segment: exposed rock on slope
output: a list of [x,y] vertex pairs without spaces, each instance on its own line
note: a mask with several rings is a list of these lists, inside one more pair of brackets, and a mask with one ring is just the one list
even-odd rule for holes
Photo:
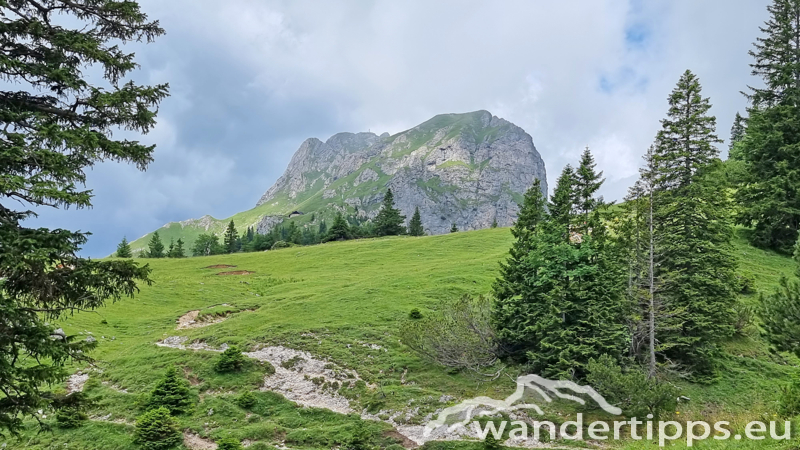
[[[519,127],[486,111],[439,115],[416,127],[392,136],[369,133],[340,133],[323,142],[315,138],[307,139],[294,155],[286,171],[261,198],[257,205],[286,204],[305,212],[327,209],[345,210],[369,217],[376,214],[386,187],[392,187],[398,207],[409,219],[415,207],[419,207],[424,227],[432,234],[447,233],[454,222],[461,230],[488,228],[495,219],[501,227],[510,225],[516,216],[521,196],[536,178],[541,179],[544,193],[547,189],[544,163],[529,135]],[[277,219],[269,216],[264,218],[262,228],[269,228]]]

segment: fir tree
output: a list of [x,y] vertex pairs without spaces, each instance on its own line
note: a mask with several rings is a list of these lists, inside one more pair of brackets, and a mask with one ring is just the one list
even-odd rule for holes
[[731,130],[730,137],[729,147],[730,157],[734,159],[735,152],[733,151],[734,147],[737,143],[741,142],[744,137],[746,130],[745,120],[738,111],[735,116]]
[[185,253],[183,240],[180,238],[173,243],[171,239],[171,241],[168,253],[167,252],[167,257],[172,258],[182,258],[186,256]]
[[742,207],[737,219],[739,223],[753,229],[749,239],[754,245],[770,248],[789,254],[797,238],[800,220],[800,48],[797,44],[800,39],[800,0],[776,0],[768,8],[771,17],[761,29],[763,36],[759,37],[750,53],[754,60],[751,66],[753,75],[761,77],[764,88],[752,88],[748,97],[752,104],[747,121],[747,133],[737,150],[745,162],[746,178],[737,192],[737,199]]
[[725,185],[719,178],[719,151],[713,144],[720,141],[715,134],[715,118],[707,114],[711,106],[708,99],[702,97],[700,84],[696,76],[686,71],[669,97],[670,108],[658,134],[653,159],[654,168],[653,181],[656,192],[654,200],[655,245],[657,249],[656,276],[661,282],[657,293],[672,311],[681,311],[672,318],[680,326],[662,339],[670,347],[666,354],[674,361],[680,362],[700,376],[713,376],[717,342],[732,334],[732,316],[736,295],[733,289],[736,260],[732,251],[731,207]]
[[[93,190],[85,189],[86,171],[104,160],[130,163],[143,171],[152,161],[155,146],[141,143],[138,134],[146,134],[154,125],[159,103],[168,95],[168,85],[142,86],[134,81],[137,64],[133,53],[124,49],[126,42],[149,42],[164,33],[158,22],[149,20],[135,1],[103,0],[81,1],[2,1],[2,32],[0,36],[3,82],[0,104],[3,125],[0,131],[0,267],[0,306],[3,312],[3,343],[0,353],[0,431],[14,433],[39,411],[58,407],[58,396],[44,394],[41,390],[60,384],[69,375],[66,366],[88,365],[88,352],[96,345],[71,336],[62,340],[51,337],[60,318],[76,311],[91,310],[137,292],[137,281],[148,282],[149,269],[129,260],[99,261],[80,257],[77,252],[87,242],[87,233],[59,228],[28,227],[33,211],[42,206],[84,209],[92,206]],[[126,130],[124,139],[115,139],[114,130]]]
[[151,239],[148,244],[148,249],[146,257],[151,258],[164,258],[164,247],[163,243],[160,238],[158,231],[155,231],[151,237]]
[[116,256],[120,258],[132,258],[132,252],[129,244],[126,238],[127,237],[123,237],[122,241],[118,244],[116,252]]
[[459,231],[459,230],[455,222],[453,222],[451,226],[450,233],[455,233]]
[[165,255],[166,257],[171,258],[173,257],[175,249],[175,245],[174,238],[171,237],[169,246],[167,247],[167,251]]
[[533,246],[533,239],[538,227],[546,219],[546,202],[542,193],[540,180],[536,179],[533,184],[526,192],[516,221],[510,230],[515,240],[509,252],[509,256],[504,263],[500,264],[500,275],[493,285],[494,294],[499,304],[507,301],[521,292],[526,276],[525,261]]
[[388,236],[405,234],[406,231],[403,225],[406,217],[400,214],[400,210],[395,208],[392,190],[388,189],[384,197],[381,208],[374,221],[375,225],[375,231],[378,236]]
[[327,225],[325,221],[323,220],[322,220],[319,225],[318,234],[321,236],[325,236],[327,233]]
[[780,287],[767,296],[761,295],[761,308],[760,312],[766,336],[778,350],[793,352],[800,358],[800,239],[795,246],[796,275],[794,281],[783,277],[780,282]]
[[492,222],[491,227],[493,229],[497,228],[498,226],[497,218],[495,217]]
[[596,164],[593,156],[587,146],[582,154],[579,166],[575,173],[573,189],[575,198],[576,212],[578,217],[577,232],[584,233],[588,231],[589,215],[596,211],[602,202],[594,196],[604,181],[602,178],[602,172],[596,172]]
[[223,241],[223,245],[226,253],[233,253],[238,251],[240,243],[238,233],[235,227],[234,221],[232,219],[228,225],[225,232]]
[[416,207],[408,228],[409,235],[414,236],[422,236],[425,234],[422,223],[420,213],[418,207]]
[[337,213],[337,214],[332,225],[328,231],[326,236],[324,240],[325,242],[332,241],[338,241],[350,239],[352,236],[350,228],[347,221],[346,221],[341,213]]
[[153,409],[161,407],[167,408],[171,414],[175,415],[187,412],[192,405],[192,395],[190,390],[188,381],[180,377],[176,368],[173,365],[166,370],[163,378],[159,380],[150,394],[147,404],[148,409]]

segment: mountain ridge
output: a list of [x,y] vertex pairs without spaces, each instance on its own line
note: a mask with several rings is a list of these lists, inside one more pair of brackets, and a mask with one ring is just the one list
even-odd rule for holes
[[[374,217],[387,188],[392,188],[398,208],[409,220],[415,208],[419,207],[426,232],[436,234],[448,233],[453,223],[461,230],[489,228],[495,220],[500,227],[513,224],[523,194],[536,178],[542,180],[542,192],[547,193],[545,165],[529,134],[516,125],[483,110],[467,113],[438,115],[412,128],[392,135],[367,132],[343,132],[334,134],[324,141],[314,137],[304,140],[289,162],[285,171],[259,199],[254,208],[222,220],[207,215],[200,218],[168,223],[159,229],[163,239],[182,237],[189,246],[199,233],[210,232],[221,235],[227,222],[233,219],[240,230],[251,226],[263,233],[287,219],[292,212],[299,211],[307,215],[296,220],[309,227],[309,213],[326,220],[338,212],[367,219]],[[144,248],[151,233],[131,243],[135,250]]]

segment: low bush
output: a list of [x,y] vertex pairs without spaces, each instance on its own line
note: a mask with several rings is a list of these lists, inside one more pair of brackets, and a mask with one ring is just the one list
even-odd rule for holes
[[76,408],[65,408],[57,412],[55,416],[56,420],[56,426],[63,429],[79,428],[88,418],[86,413]]
[[215,371],[222,373],[236,372],[241,371],[245,364],[246,358],[236,346],[231,346],[222,353],[215,365]]
[[218,446],[216,450],[242,450],[243,448],[239,440],[232,438],[224,438],[216,442]]
[[424,317],[423,316],[419,309],[415,308],[410,311],[409,315],[409,319],[416,320],[421,319]]
[[800,375],[792,381],[792,383],[782,389],[780,400],[779,409],[781,416],[788,418],[800,415]]
[[172,417],[168,408],[164,407],[161,407],[147,411],[136,419],[135,429],[134,433],[136,442],[147,450],[164,450],[172,448],[178,445],[183,439],[176,420]]
[[650,378],[645,372],[638,368],[630,368],[625,370],[609,356],[604,355],[597,359],[591,359],[587,365],[587,374],[586,381],[592,387],[611,404],[620,407],[625,415],[631,417],[642,418],[652,413],[656,421],[664,413],[675,410],[679,393],[676,387],[670,383],[661,381],[656,377]]
[[245,392],[241,394],[234,400],[235,404],[244,409],[248,409],[252,407],[256,404],[257,400],[255,396],[249,391],[245,391]]
[[285,241],[279,240],[281,241],[277,241],[272,245],[271,250],[281,249],[284,248],[288,248],[292,246],[292,244]]

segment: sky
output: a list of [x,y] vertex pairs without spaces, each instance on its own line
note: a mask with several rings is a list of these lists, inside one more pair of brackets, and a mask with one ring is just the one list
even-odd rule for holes
[[145,173],[118,163],[99,163],[88,172],[87,187],[94,190],[93,208],[80,210],[39,209],[35,225],[92,232],[82,254],[98,258],[110,254],[124,235],[131,241],[167,223],[209,214],[220,219],[251,208],[280,175],[303,140],[312,136],[323,140],[341,131],[401,132],[441,113],[458,113],[484,109],[527,130],[545,162],[551,189],[564,164],[574,163],[588,144],[607,180],[601,191],[606,199],[621,199],[636,177],[642,155],[653,139],[667,110],[667,96],[687,68],[699,76],[705,96],[710,97],[719,137],[727,141],[734,114],[748,105],[740,92],[760,81],[750,75],[750,49],[767,17],[767,0],[525,0],[519,1],[427,0],[393,1],[139,0],[143,10],[167,31],[152,44],[127,44],[142,67],[130,76],[139,84],[169,83],[171,96],[161,104],[155,129],[137,139],[157,146],[153,162]]

